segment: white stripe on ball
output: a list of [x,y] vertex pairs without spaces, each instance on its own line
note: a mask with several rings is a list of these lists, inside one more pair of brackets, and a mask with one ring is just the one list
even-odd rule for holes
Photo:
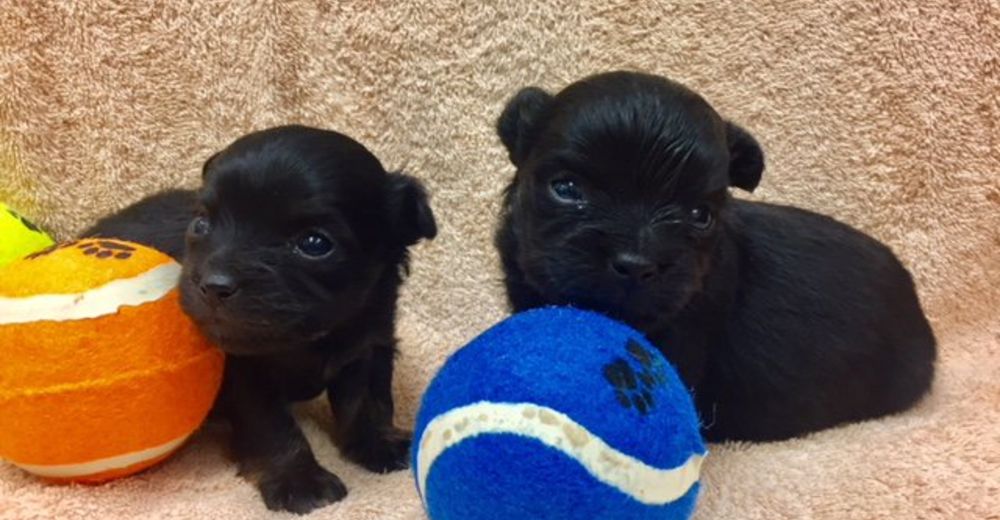
[[104,285],[77,294],[47,294],[23,297],[0,297],[0,325],[26,323],[38,321],[65,321],[94,318],[116,313],[122,306],[135,306],[158,300],[175,288],[181,273],[181,266],[175,262],[171,261],[131,278],[114,280]]
[[19,463],[15,461],[9,461],[14,465],[36,475],[51,478],[73,478],[97,474],[106,471],[124,468],[168,454],[177,448],[188,438],[190,434],[186,434],[181,437],[151,448],[121,455],[77,464],[53,465],[39,465]]
[[612,447],[560,411],[532,403],[498,403],[483,401],[450,410],[438,416],[429,423],[421,436],[417,460],[418,488],[423,497],[426,492],[426,481],[433,463],[448,449],[470,438],[487,434],[513,434],[534,439],[563,453],[576,461],[596,478],[647,505],[664,505],[683,497],[698,480],[702,463],[707,453],[694,453],[680,466],[662,469],[653,467]]

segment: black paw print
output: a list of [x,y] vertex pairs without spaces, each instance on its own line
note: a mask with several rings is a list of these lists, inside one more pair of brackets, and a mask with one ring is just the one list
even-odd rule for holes
[[652,390],[666,382],[666,374],[663,361],[650,352],[632,338],[626,342],[626,348],[632,360],[618,358],[604,367],[603,373],[606,380],[613,386],[617,400],[625,408],[635,407],[641,414],[646,415],[654,406]]
[[42,233],[42,231],[34,224],[26,218],[11,209],[7,208],[7,212],[16,219],[20,221],[26,228],[34,232]]
[[73,241],[52,246],[27,256],[26,259],[34,259],[48,255],[55,251],[74,247],[82,251],[83,255],[93,256],[99,259],[112,259],[124,260],[130,258],[135,250],[132,246],[119,242],[109,240],[97,239],[90,239],[82,241]]
[[107,259],[112,258],[120,260],[124,260],[130,258],[135,250],[135,248],[126,244],[108,240],[93,240],[89,241],[78,242],[75,246],[78,249],[82,250],[84,255],[90,256],[94,256],[99,259]]

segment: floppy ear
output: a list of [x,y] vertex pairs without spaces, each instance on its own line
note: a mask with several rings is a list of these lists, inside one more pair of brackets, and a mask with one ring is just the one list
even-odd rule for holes
[[760,181],[765,165],[763,152],[756,139],[742,128],[728,121],[726,127],[727,140],[730,154],[729,172],[731,185],[742,189],[751,192],[756,188]]
[[521,90],[509,100],[497,122],[497,132],[502,142],[508,150],[510,160],[515,166],[519,166],[528,155],[534,139],[535,126],[540,115],[553,98],[550,94],[536,87],[528,87]]
[[433,239],[437,233],[436,223],[425,188],[418,180],[406,174],[390,171],[387,185],[386,206],[393,232],[404,245],[408,246],[414,244],[423,238]]
[[202,180],[204,181],[207,176],[212,163],[222,152],[217,152],[207,159],[203,165],[202,170]]

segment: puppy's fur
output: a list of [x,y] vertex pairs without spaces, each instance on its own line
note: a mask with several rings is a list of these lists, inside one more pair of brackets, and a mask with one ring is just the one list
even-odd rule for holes
[[509,299],[515,311],[550,304],[567,304],[603,311],[642,330],[678,368],[684,381],[692,388],[707,438],[763,441],[789,438],[842,423],[880,416],[909,408],[931,387],[936,341],[919,305],[910,276],[888,248],[860,232],[824,216],[794,208],[731,199],[729,186],[753,191],[765,167],[760,145],[743,129],[722,119],[699,95],[665,78],[621,71],[590,77],[571,85],[554,96],[536,88],[526,88],[512,98],[498,121],[498,133],[518,171],[506,192],[496,243],[501,256]]
[[391,385],[395,351],[394,318],[398,289],[407,268],[407,248],[422,238],[434,238],[437,228],[423,188],[415,179],[399,173],[389,173],[365,147],[340,133],[289,125],[242,137],[206,162],[201,191],[172,191],[156,194],[100,222],[84,236],[114,237],[151,245],[183,261],[180,292],[183,307],[205,334],[228,353],[224,381],[217,408],[233,425],[233,445],[242,473],[256,480],[268,508],[303,513],[346,496],[346,488],[337,477],[320,466],[287,407],[288,402],[313,398],[326,390],[335,418],[334,440],[348,458],[375,472],[405,468],[411,435],[394,427]]

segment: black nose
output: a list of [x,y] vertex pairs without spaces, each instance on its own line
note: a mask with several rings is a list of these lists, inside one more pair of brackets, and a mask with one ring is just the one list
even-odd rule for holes
[[234,277],[228,274],[222,273],[212,273],[201,279],[200,287],[203,294],[210,300],[220,302],[234,295],[238,290],[238,286]]
[[647,282],[655,278],[658,273],[658,268],[656,264],[647,258],[638,254],[628,253],[620,253],[611,259],[610,266],[611,271],[618,277],[630,279],[641,282]]

